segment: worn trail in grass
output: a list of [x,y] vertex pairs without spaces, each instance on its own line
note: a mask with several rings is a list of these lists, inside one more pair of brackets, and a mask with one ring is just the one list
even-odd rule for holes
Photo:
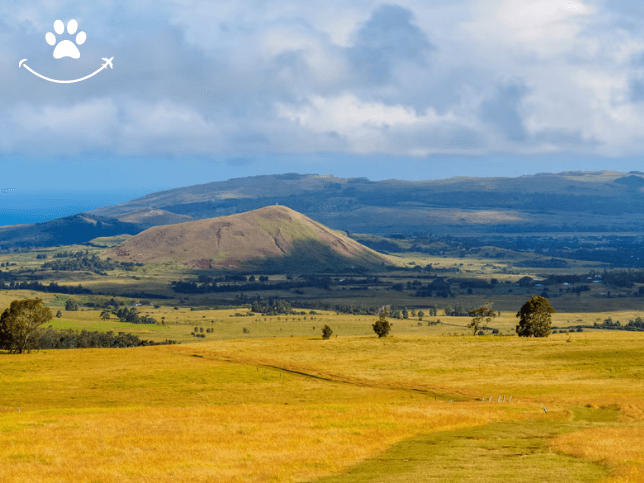
[[381,455],[367,460],[342,474],[320,479],[317,483],[352,483],[376,481],[381,483],[410,482],[557,482],[575,483],[592,482],[609,475],[609,470],[602,465],[553,451],[548,443],[551,439],[561,434],[579,430],[580,423],[554,423],[550,421],[524,421],[495,423],[482,427],[436,433],[410,439],[397,444]]

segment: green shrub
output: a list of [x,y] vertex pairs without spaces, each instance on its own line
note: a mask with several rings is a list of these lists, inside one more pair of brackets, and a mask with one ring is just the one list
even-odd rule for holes
[[379,312],[379,318],[377,322],[372,325],[374,332],[377,334],[379,338],[386,337],[389,333],[391,329],[391,324],[385,319],[389,314],[389,307],[382,307]]
[[65,310],[70,311],[78,311],[78,307],[77,303],[73,300],[72,299],[68,299],[66,302],[65,306]]
[[323,339],[329,339],[331,336],[333,332],[331,328],[327,325],[325,325],[322,329],[322,335]]

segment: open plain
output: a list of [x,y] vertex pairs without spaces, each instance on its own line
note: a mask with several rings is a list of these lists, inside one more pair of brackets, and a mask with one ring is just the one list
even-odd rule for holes
[[[427,334],[401,330],[385,340],[371,335],[346,335],[324,340],[317,334],[309,336],[223,339],[177,345],[120,349],[47,350],[20,355],[1,353],[0,478],[5,482],[116,481],[348,481],[568,481],[639,482],[644,476],[644,333],[596,332],[551,335],[548,339]],[[329,321],[340,333],[351,317],[345,316],[343,321]]]

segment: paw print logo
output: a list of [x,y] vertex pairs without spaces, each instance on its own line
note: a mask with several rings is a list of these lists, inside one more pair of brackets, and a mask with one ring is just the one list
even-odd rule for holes
[[[65,57],[70,57],[76,59],[80,58],[80,53],[76,45],[82,45],[86,40],[87,36],[85,32],[81,31],[76,36],[75,40],[76,44],[71,41],[69,40],[63,40],[57,43],[56,35],[48,31],[45,37],[48,44],[52,46],[57,45],[52,55],[56,60]],[[70,35],[74,35],[78,29],[78,24],[76,20],[72,19],[67,23],[67,31]],[[60,20],[56,20],[54,24],[54,30],[58,35],[62,35],[64,32],[64,23]]]
[[[77,32],[78,28],[78,22],[73,19],[67,23],[66,30],[69,35],[75,35],[74,41],[68,40],[64,40],[58,41],[56,35],[50,32],[46,32],[45,39],[48,44],[55,47],[53,54],[54,59],[60,59],[64,57],[70,57],[74,59],[80,59],[80,54],[77,45],[83,45],[88,37],[84,31]],[[113,69],[113,61],[114,57],[102,57],[104,63],[95,71],[81,78],[69,80],[65,80],[53,79],[41,74],[34,70],[26,63],[28,59],[21,59],[17,67],[21,68],[24,67],[27,71],[40,78],[53,83],[68,84],[80,82],[88,79],[108,68]],[[54,21],[54,30],[58,36],[63,35],[65,31],[65,24],[60,20]]]

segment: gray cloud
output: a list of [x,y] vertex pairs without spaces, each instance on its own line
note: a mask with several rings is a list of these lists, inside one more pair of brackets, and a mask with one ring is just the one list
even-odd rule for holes
[[525,138],[526,134],[523,124],[522,116],[519,111],[522,99],[527,90],[524,86],[517,84],[513,84],[505,86],[499,86],[493,98],[482,102],[482,120],[497,126],[503,131],[508,138]]
[[359,78],[362,83],[371,84],[382,84],[391,80],[392,69],[402,62],[408,62],[425,64],[427,55],[433,48],[424,32],[414,24],[414,14],[407,9],[394,5],[383,5],[374,12],[369,20],[356,33],[354,44],[348,51],[348,56],[354,69],[361,74]]

